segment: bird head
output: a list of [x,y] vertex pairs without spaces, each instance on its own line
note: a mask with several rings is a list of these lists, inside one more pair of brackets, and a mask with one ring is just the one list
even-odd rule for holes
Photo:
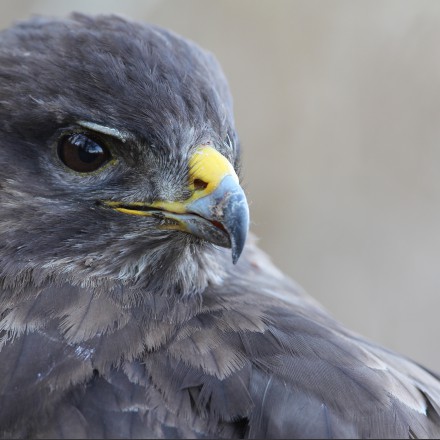
[[243,250],[249,223],[248,206],[240,182],[239,142],[234,127],[231,99],[223,73],[213,56],[174,34],[153,26],[130,22],[115,16],[89,17],[77,14],[66,20],[36,18],[0,33],[0,267],[3,284],[19,284],[28,278],[60,277],[76,283],[99,283],[109,279],[158,286],[177,286],[184,293],[201,289],[222,274],[231,259],[235,263]]

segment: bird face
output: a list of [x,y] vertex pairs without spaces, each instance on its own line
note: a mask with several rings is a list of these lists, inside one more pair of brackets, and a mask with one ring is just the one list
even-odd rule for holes
[[0,207],[0,254],[7,263],[0,270],[3,278],[17,284],[17,273],[24,279],[41,271],[52,277],[63,276],[79,281],[96,282],[108,278],[150,283],[156,271],[170,270],[170,283],[186,290],[182,280],[192,276],[191,285],[200,287],[210,280],[209,267],[215,264],[215,273],[225,252],[217,247],[232,248],[232,260],[236,262],[244,246],[249,222],[247,201],[238,178],[239,164],[238,140],[233,125],[231,101],[224,77],[213,57],[191,44],[163,30],[139,25],[133,25],[114,17],[93,18],[76,15],[68,22],[37,20],[2,32],[0,57]]

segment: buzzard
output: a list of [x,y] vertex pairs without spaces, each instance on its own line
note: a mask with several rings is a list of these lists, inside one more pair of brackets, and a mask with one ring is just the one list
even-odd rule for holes
[[240,185],[240,145],[234,126],[231,97],[223,74],[214,56],[167,30],[113,16],[88,16],[75,14],[66,19],[34,18],[0,32],[0,433],[1,437],[68,438],[190,437],[407,438],[440,437],[440,376],[347,330],[273,265],[248,233],[249,217],[245,193]]

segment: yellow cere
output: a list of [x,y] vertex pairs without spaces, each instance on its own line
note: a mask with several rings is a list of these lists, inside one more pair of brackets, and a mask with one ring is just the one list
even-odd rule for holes
[[208,184],[204,191],[205,195],[209,194],[215,190],[225,176],[228,175],[232,175],[238,184],[239,179],[231,163],[221,154],[211,146],[200,146],[194,153],[190,159],[189,164],[190,170],[190,174],[192,189],[195,190],[194,181],[198,179]]
[[[179,202],[157,201],[153,202],[150,206],[176,213],[185,213],[188,204],[198,199],[206,196],[212,193],[219,185],[224,177],[228,175],[232,176],[238,185],[239,179],[231,163],[220,153],[211,146],[202,145],[198,147],[189,160],[190,178],[189,186],[192,192],[192,196],[183,203]],[[194,182],[198,180],[206,183],[206,187],[202,189],[197,189]]]

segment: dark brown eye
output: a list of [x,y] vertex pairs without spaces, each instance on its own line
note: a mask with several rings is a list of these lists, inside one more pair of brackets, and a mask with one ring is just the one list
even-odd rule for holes
[[109,150],[84,134],[79,133],[66,136],[60,139],[58,146],[58,154],[61,160],[66,166],[75,171],[85,173],[95,171],[101,167],[110,160],[111,156]]

